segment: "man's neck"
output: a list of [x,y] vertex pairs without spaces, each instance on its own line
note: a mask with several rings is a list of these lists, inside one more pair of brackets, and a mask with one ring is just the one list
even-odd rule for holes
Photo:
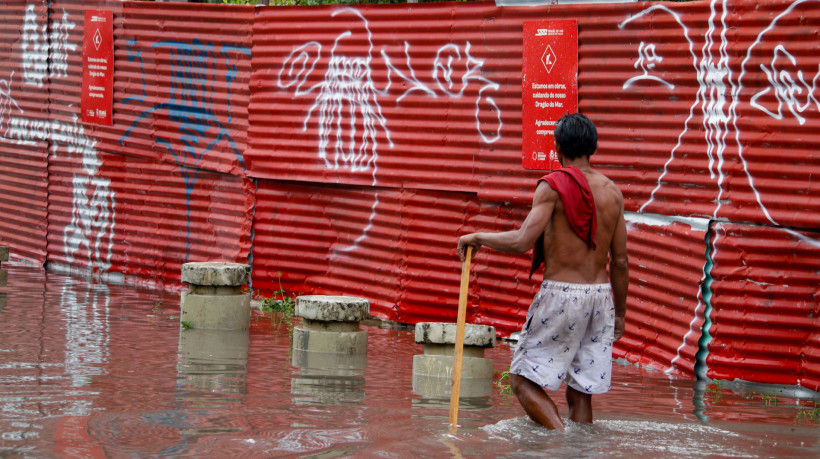
[[565,157],[563,163],[564,167],[570,166],[574,166],[583,171],[591,171],[592,169],[589,160],[589,156],[579,157],[581,158],[570,159]]

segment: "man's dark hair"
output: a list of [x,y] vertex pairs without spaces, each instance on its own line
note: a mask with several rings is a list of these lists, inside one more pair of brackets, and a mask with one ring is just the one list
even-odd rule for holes
[[586,156],[591,156],[595,151],[597,147],[598,134],[594,124],[589,118],[582,114],[578,113],[571,114],[567,113],[557,123],[554,133],[556,142],[559,144],[562,153],[566,158],[574,159]]

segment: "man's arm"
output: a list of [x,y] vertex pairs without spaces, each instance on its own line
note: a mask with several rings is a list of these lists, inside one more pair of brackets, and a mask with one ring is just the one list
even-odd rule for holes
[[507,253],[522,253],[532,248],[537,239],[545,230],[551,218],[558,195],[546,182],[540,182],[536,189],[531,210],[518,230],[498,233],[490,233],[482,232],[469,234],[461,237],[458,243],[458,254],[462,261],[464,260],[467,246],[473,246],[473,255],[483,245]]
[[621,207],[611,242],[610,249],[609,275],[613,293],[613,297],[615,308],[615,341],[619,340],[623,334],[625,326],[626,303],[629,279],[628,268],[628,260],[626,242],[627,238],[627,234],[623,209],[623,201],[622,197],[619,201]]

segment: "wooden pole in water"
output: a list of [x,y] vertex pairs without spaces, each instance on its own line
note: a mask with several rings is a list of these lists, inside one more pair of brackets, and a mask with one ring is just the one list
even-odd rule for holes
[[468,288],[472,247],[468,245],[462,269],[458,308],[457,323],[457,331],[455,341],[450,404],[449,419],[452,434],[456,434],[457,428],[458,408],[459,402],[461,378],[463,347],[466,319],[466,308],[468,293]]

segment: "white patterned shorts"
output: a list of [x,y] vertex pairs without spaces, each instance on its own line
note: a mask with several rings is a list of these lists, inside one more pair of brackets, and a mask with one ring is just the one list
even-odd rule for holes
[[518,347],[513,356],[510,372],[524,377],[549,390],[558,390],[564,381],[578,391],[589,394],[600,394],[610,390],[615,311],[610,284],[572,284],[546,280],[543,284],[529,309]]

